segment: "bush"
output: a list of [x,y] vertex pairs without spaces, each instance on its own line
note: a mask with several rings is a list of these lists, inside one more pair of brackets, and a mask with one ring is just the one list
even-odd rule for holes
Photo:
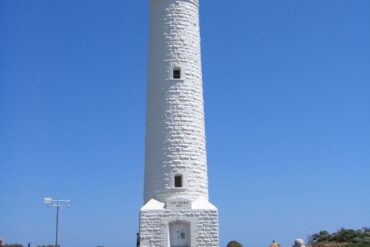
[[343,228],[336,232],[337,233],[330,234],[329,232],[325,231],[321,231],[318,233],[312,235],[310,239],[309,243],[315,245],[322,243],[338,243],[349,244],[347,243],[359,244],[359,246],[362,246],[362,244],[369,244],[365,247],[370,247],[370,229],[366,227],[359,230],[347,229]]
[[228,243],[227,247],[243,247],[242,244],[241,244],[236,241],[232,241]]

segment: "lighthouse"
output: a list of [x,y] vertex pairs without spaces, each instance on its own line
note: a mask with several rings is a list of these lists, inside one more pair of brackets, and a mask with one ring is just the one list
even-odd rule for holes
[[140,211],[140,230],[139,237],[141,247],[219,247],[218,214],[217,208],[209,202],[204,111],[199,18],[199,0],[150,0],[150,22],[149,38],[147,104],[145,154],[144,204]]

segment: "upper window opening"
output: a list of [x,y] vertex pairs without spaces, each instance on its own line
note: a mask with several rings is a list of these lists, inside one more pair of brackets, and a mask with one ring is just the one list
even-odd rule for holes
[[178,68],[174,68],[173,71],[173,79],[181,79],[181,69],[177,67]]
[[175,187],[179,187],[177,188],[183,187],[183,179],[182,175],[175,175]]

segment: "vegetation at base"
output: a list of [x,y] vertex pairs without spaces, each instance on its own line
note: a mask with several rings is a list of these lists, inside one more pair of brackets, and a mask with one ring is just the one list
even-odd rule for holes
[[330,233],[327,231],[321,231],[318,233],[313,234],[310,238],[310,245],[314,247],[370,247],[370,227],[365,227],[359,230],[347,229],[343,228],[338,231],[334,233]]
[[236,241],[232,241],[228,243],[227,247],[242,247],[244,246]]

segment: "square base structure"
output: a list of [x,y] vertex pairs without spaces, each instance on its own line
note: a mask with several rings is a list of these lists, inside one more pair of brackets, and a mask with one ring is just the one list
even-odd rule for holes
[[217,208],[207,201],[202,198],[192,202],[186,200],[176,199],[162,203],[152,199],[140,210],[140,247],[219,247],[218,214]]

